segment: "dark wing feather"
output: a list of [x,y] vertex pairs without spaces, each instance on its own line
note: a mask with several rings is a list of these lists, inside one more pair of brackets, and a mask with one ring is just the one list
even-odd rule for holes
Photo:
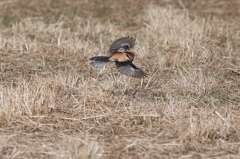
[[132,37],[124,37],[117,39],[110,47],[110,53],[113,54],[117,52],[127,52],[125,51],[129,50],[134,47],[135,43],[135,39]]
[[128,61],[126,62],[116,62],[116,66],[119,72],[125,75],[137,78],[143,78],[147,76],[143,71],[135,66],[132,62]]

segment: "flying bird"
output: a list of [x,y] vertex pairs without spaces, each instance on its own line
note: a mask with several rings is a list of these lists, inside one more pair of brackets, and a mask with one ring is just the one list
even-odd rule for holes
[[131,52],[130,49],[134,47],[135,43],[135,39],[131,37],[123,37],[118,39],[114,42],[112,44],[110,47],[109,51],[111,55],[109,56],[96,56],[89,59],[92,60],[91,64],[93,67],[101,69],[102,68],[111,62],[115,62],[116,67],[120,73],[131,77],[139,78],[143,78],[147,76],[142,70],[138,68],[132,63],[134,59],[135,54]]

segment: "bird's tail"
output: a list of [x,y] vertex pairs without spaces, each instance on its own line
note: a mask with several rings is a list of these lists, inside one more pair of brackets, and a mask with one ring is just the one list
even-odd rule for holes
[[91,65],[96,68],[102,68],[107,65],[110,61],[109,62],[109,57],[105,56],[96,56],[89,59],[92,60]]

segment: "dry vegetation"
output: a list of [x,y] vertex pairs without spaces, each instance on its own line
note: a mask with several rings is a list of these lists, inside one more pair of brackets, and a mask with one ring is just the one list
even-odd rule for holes
[[[103,1],[47,0],[38,1],[26,0],[2,0],[0,4],[0,141],[0,158],[31,158],[82,159],[89,158],[93,159],[102,158],[239,158],[240,152],[240,22],[239,14],[240,3],[233,1],[215,0],[195,1],[153,1],[141,0],[137,1],[125,0],[120,2],[108,0]],[[134,63],[148,73],[148,77],[143,80],[135,79],[120,75],[113,66],[100,71],[90,67],[89,57],[106,54],[112,41],[119,37],[128,35],[138,38],[134,51],[138,53]]]

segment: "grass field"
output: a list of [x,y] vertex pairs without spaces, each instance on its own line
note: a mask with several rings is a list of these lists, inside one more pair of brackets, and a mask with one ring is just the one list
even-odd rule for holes
[[[133,158],[180,158],[184,159],[213,158],[239,158],[240,153],[240,2],[234,0],[226,1],[222,0],[170,1],[127,0],[119,1],[105,0],[83,1],[71,0],[1,0],[0,6],[0,159],[43,158],[68,159]],[[149,76],[144,79],[136,79],[121,75],[112,64],[101,71],[91,67],[89,57],[108,54],[109,46],[114,40],[124,36],[131,36],[136,38],[136,45],[134,49],[136,56],[134,64],[146,72]]]

